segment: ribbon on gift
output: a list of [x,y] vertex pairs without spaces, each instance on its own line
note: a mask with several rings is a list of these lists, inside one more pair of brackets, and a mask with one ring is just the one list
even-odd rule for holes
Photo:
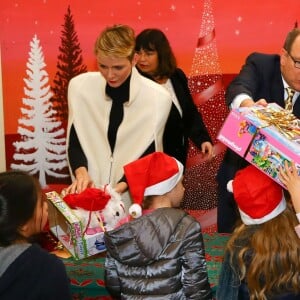
[[268,124],[267,125],[263,127],[274,126],[282,135],[291,140],[296,138],[300,136],[300,124],[298,119],[291,113],[286,110],[283,109],[279,111],[272,109],[272,107],[268,107],[263,109],[258,110],[254,110],[254,112],[258,118],[266,122]]

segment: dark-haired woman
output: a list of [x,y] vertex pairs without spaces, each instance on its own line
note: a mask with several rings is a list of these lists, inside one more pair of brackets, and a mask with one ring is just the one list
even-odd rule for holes
[[137,35],[136,40],[136,45],[135,49],[138,56],[137,67],[140,72],[165,87],[170,92],[172,99],[172,107],[166,125],[163,138],[163,144],[164,152],[177,159],[185,165],[187,156],[188,146],[188,138],[202,151],[205,159],[211,159],[213,154],[213,149],[212,142],[201,116],[193,102],[193,100],[189,90],[187,78],[183,71],[177,67],[176,59],[169,42],[164,33],[158,29],[146,29]]

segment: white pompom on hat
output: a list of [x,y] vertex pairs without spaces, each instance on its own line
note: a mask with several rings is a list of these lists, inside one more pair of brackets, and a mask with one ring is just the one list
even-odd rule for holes
[[238,206],[241,217],[244,224],[249,225],[262,224],[274,218],[284,211],[286,207],[286,201],[284,197],[283,190],[281,186],[257,168],[251,165],[237,172],[233,181],[229,181],[227,185],[227,189],[233,192],[234,198]]
[[162,152],[154,152],[124,166],[124,172],[134,204],[129,209],[129,213],[135,218],[141,216],[142,212],[141,205],[145,196],[156,195],[162,195],[172,190],[180,180],[183,174],[183,165],[176,159]]

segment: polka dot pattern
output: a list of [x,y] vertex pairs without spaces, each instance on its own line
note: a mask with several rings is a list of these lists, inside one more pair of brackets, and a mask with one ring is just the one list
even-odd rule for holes
[[[201,160],[201,151],[190,141],[184,183],[186,190],[182,208],[194,210],[207,210],[217,207],[217,188],[216,175],[220,164],[224,155],[225,147],[217,141],[217,135],[228,113],[228,109],[225,103],[225,91],[223,85],[216,85],[217,82],[222,81],[222,77],[217,50],[216,39],[205,39],[206,35],[211,37],[214,30],[214,20],[212,11],[211,0],[205,0],[202,22],[200,32],[201,41],[196,49],[189,78],[189,87],[194,99],[200,99],[200,101],[195,101],[198,110],[202,117],[212,139],[214,146],[215,157],[210,161],[205,161]],[[209,42],[203,44],[206,40]]]

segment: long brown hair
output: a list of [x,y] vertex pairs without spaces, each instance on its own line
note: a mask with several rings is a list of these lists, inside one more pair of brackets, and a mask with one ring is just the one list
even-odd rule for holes
[[230,254],[230,262],[234,269],[237,269],[241,280],[245,280],[249,290],[250,300],[265,300],[269,297],[289,292],[294,293],[300,293],[300,240],[296,234],[294,228],[298,224],[293,208],[289,202],[286,210],[275,218],[265,223],[258,225],[248,225],[242,224],[235,229],[226,247]]

